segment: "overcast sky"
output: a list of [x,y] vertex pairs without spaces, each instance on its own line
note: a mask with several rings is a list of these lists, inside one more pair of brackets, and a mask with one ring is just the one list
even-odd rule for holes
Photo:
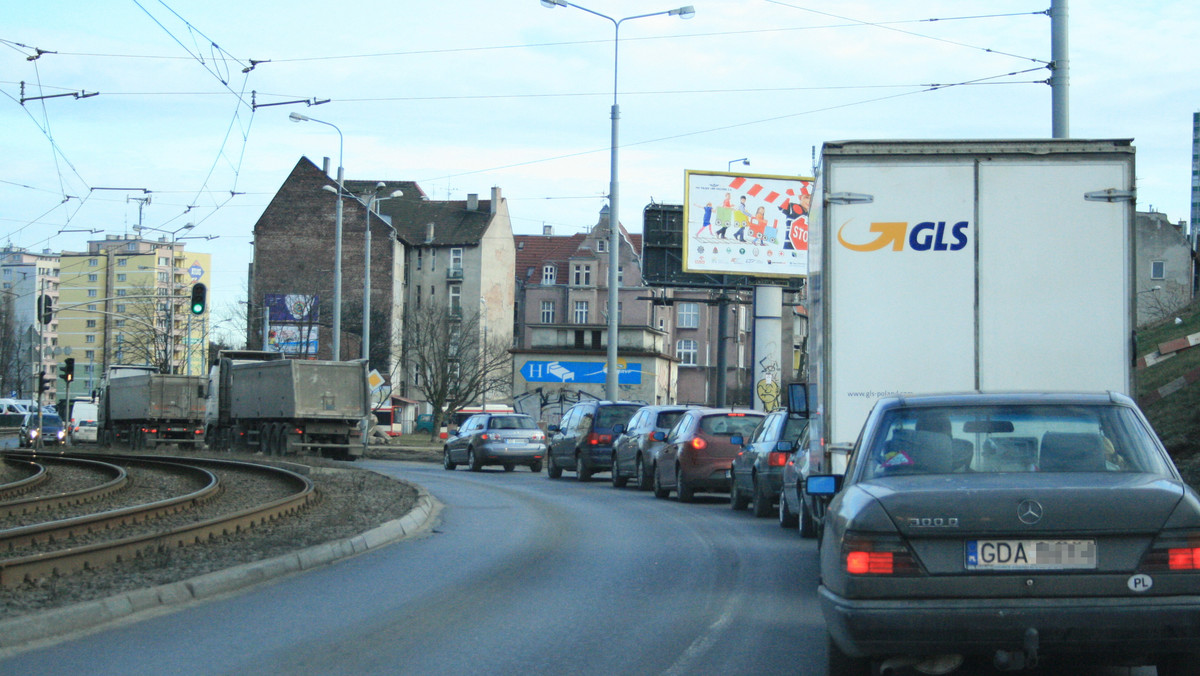
[[[327,125],[289,122],[293,110],[336,125],[344,136],[344,168],[348,180],[416,180],[431,199],[460,199],[502,188],[516,233],[579,233],[596,222],[608,188],[614,38],[612,23],[574,8],[545,9],[537,0],[400,0],[333,4],[306,0],[41,1],[5,4],[0,36],[0,123],[4,162],[0,170],[0,228],[5,242],[37,251],[83,250],[87,239],[131,232],[137,222],[170,232],[194,222],[193,236],[220,239],[188,241],[188,249],[214,254],[212,305],[218,310],[244,298],[254,223],[300,157],[338,160],[338,134]],[[694,19],[659,16],[626,21],[620,31],[620,220],[640,232],[642,210],[648,202],[682,203],[685,169],[725,170],[732,160],[750,159],[746,171],[775,175],[812,175],[812,156],[826,140],[889,138],[1037,138],[1051,135],[1048,0],[928,0],[919,3],[876,0],[694,0]],[[1070,7],[1070,136],[1077,138],[1132,138],[1137,149],[1138,209],[1163,211],[1173,222],[1189,218],[1191,114],[1200,107],[1199,2],[1186,0],[1137,3],[1077,0]],[[676,8],[644,0],[590,0],[578,4],[616,18]]]

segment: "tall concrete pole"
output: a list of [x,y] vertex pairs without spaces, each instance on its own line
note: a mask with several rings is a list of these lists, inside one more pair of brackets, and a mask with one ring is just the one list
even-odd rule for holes
[[1052,92],[1052,138],[1069,138],[1069,54],[1068,31],[1068,0],[1051,0],[1050,14],[1051,22],[1051,71],[1050,84]]

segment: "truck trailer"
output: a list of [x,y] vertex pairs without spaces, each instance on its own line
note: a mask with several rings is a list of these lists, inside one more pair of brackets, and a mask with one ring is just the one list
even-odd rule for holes
[[891,395],[981,391],[1111,391],[1133,396],[1135,153],[1130,140],[848,141],[823,144],[811,233],[809,377],[815,396],[808,461],[813,471],[842,473],[847,455],[876,400]]
[[221,450],[251,450],[271,455],[293,454],[304,450],[339,459],[354,459],[362,455],[362,426],[369,412],[368,368],[365,361],[284,360],[280,353],[243,350],[220,351],[217,362],[210,371],[205,410],[205,435],[210,448]]
[[203,377],[151,372],[150,368],[128,367],[113,365],[101,383],[98,411],[98,437],[104,445],[126,445],[135,450],[152,450],[159,446],[172,444],[182,447],[197,447],[203,444],[205,389]]

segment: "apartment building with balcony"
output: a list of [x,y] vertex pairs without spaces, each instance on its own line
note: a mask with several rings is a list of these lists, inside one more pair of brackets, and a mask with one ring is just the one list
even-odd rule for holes
[[[40,253],[33,253],[23,248],[7,245],[0,249],[0,300],[3,310],[0,314],[5,322],[6,339],[0,352],[0,380],[4,389],[0,396],[28,399],[37,398],[39,373],[55,374],[57,361],[55,351],[62,352],[58,334],[60,316],[55,311],[49,324],[42,324],[38,316],[38,298],[44,295],[50,298],[51,306],[56,309],[60,306],[59,293],[60,260],[58,254],[45,249]],[[55,403],[59,388],[53,386],[42,397],[42,403]]]

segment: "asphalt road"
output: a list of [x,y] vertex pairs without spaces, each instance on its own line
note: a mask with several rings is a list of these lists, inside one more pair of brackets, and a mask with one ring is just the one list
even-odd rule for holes
[[433,532],[321,569],[277,580],[231,596],[119,626],[1,661],[0,673],[145,674],[758,674],[824,674],[824,628],[815,595],[816,553],[815,544],[779,527],[775,521],[732,512],[724,496],[700,497],[698,504],[684,505],[628,489],[616,491],[603,479],[583,485],[571,479],[552,481],[525,471],[448,472],[427,464],[370,461],[363,465],[422,484],[446,506]]

